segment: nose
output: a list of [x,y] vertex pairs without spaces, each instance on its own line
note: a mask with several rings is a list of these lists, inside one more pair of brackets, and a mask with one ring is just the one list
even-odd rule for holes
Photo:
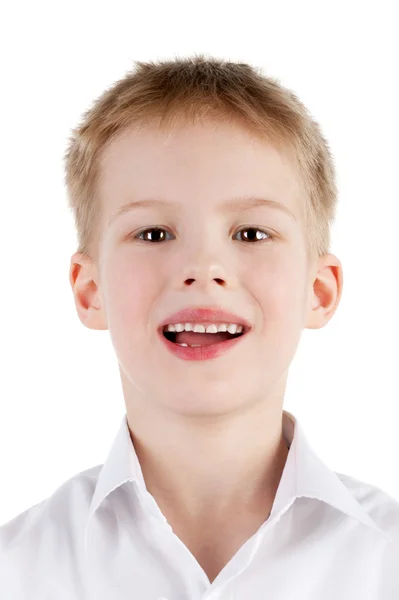
[[231,257],[225,254],[222,248],[216,246],[213,240],[206,244],[205,240],[200,239],[192,253],[187,249],[185,256],[181,257],[183,259],[182,270],[180,273],[180,286],[184,282],[184,287],[192,286],[202,288],[215,287],[215,283],[218,287],[236,286],[235,278],[231,272],[229,274],[229,268],[233,268]]

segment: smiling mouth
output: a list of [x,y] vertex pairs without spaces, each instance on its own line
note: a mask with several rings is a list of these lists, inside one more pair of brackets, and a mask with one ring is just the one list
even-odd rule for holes
[[[213,345],[229,340],[236,338],[241,337],[246,334],[246,331],[242,331],[244,332],[233,334],[228,333],[230,332],[205,333],[190,332],[190,337],[192,340],[192,344],[189,345],[198,346],[206,346]],[[177,340],[178,332],[163,331],[164,337],[171,342],[180,345]]]

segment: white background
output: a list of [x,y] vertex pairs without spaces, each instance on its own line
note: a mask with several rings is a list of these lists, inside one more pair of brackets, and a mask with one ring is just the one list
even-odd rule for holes
[[344,293],[335,316],[323,330],[305,330],[290,371],[285,407],[299,419],[313,448],[332,469],[371,483],[399,499],[399,475],[397,442],[399,389],[398,376],[399,301],[399,196],[397,178],[399,158],[398,38],[397,2],[303,2],[152,2],[148,3],[83,1],[10,2],[1,18],[1,201],[0,242],[1,260],[0,307],[2,316],[0,398],[0,524],[51,495],[59,485],[78,472],[104,462],[125,410],[116,359],[108,332],[87,330],[78,319],[68,278],[70,257],[77,247],[74,226],[65,195],[62,158],[70,131],[96,96],[133,67],[135,60],[153,60],[199,53],[255,64],[297,93],[321,125],[335,157],[338,175],[339,205],[331,250],[343,261]]

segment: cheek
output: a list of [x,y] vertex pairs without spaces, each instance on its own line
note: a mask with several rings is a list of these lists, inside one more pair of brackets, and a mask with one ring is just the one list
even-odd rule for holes
[[151,316],[151,310],[157,294],[157,278],[155,270],[145,268],[144,264],[138,261],[119,261],[109,265],[106,274],[106,285],[107,313],[110,327],[127,330],[135,330],[137,335],[146,330],[146,326]]
[[251,288],[253,297],[257,300],[261,313],[261,319],[265,328],[272,326],[277,329],[290,331],[298,325],[298,327],[302,319],[304,296],[304,282],[302,272],[298,264],[295,269],[294,264],[286,265],[275,266],[264,269],[251,278]]

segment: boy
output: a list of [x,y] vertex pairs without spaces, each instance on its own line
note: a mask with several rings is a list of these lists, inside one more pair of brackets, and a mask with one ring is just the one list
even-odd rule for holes
[[295,95],[249,66],[196,56],[190,59],[138,64],[136,69],[103,93],[73,132],[65,158],[67,188],[78,231],[79,249],[71,258],[70,281],[79,318],[90,329],[109,330],[118,361],[127,412],[105,463],[74,476],[46,500],[13,519],[0,530],[2,568],[0,596],[7,599],[183,600],[293,600],[397,600],[399,596],[399,503],[376,487],[331,471],[313,452],[297,419],[283,408],[288,371],[303,329],[319,329],[328,323],[339,305],[343,282],[341,262],[329,252],[331,225],[335,217],[337,191],[332,157],[319,127]]

